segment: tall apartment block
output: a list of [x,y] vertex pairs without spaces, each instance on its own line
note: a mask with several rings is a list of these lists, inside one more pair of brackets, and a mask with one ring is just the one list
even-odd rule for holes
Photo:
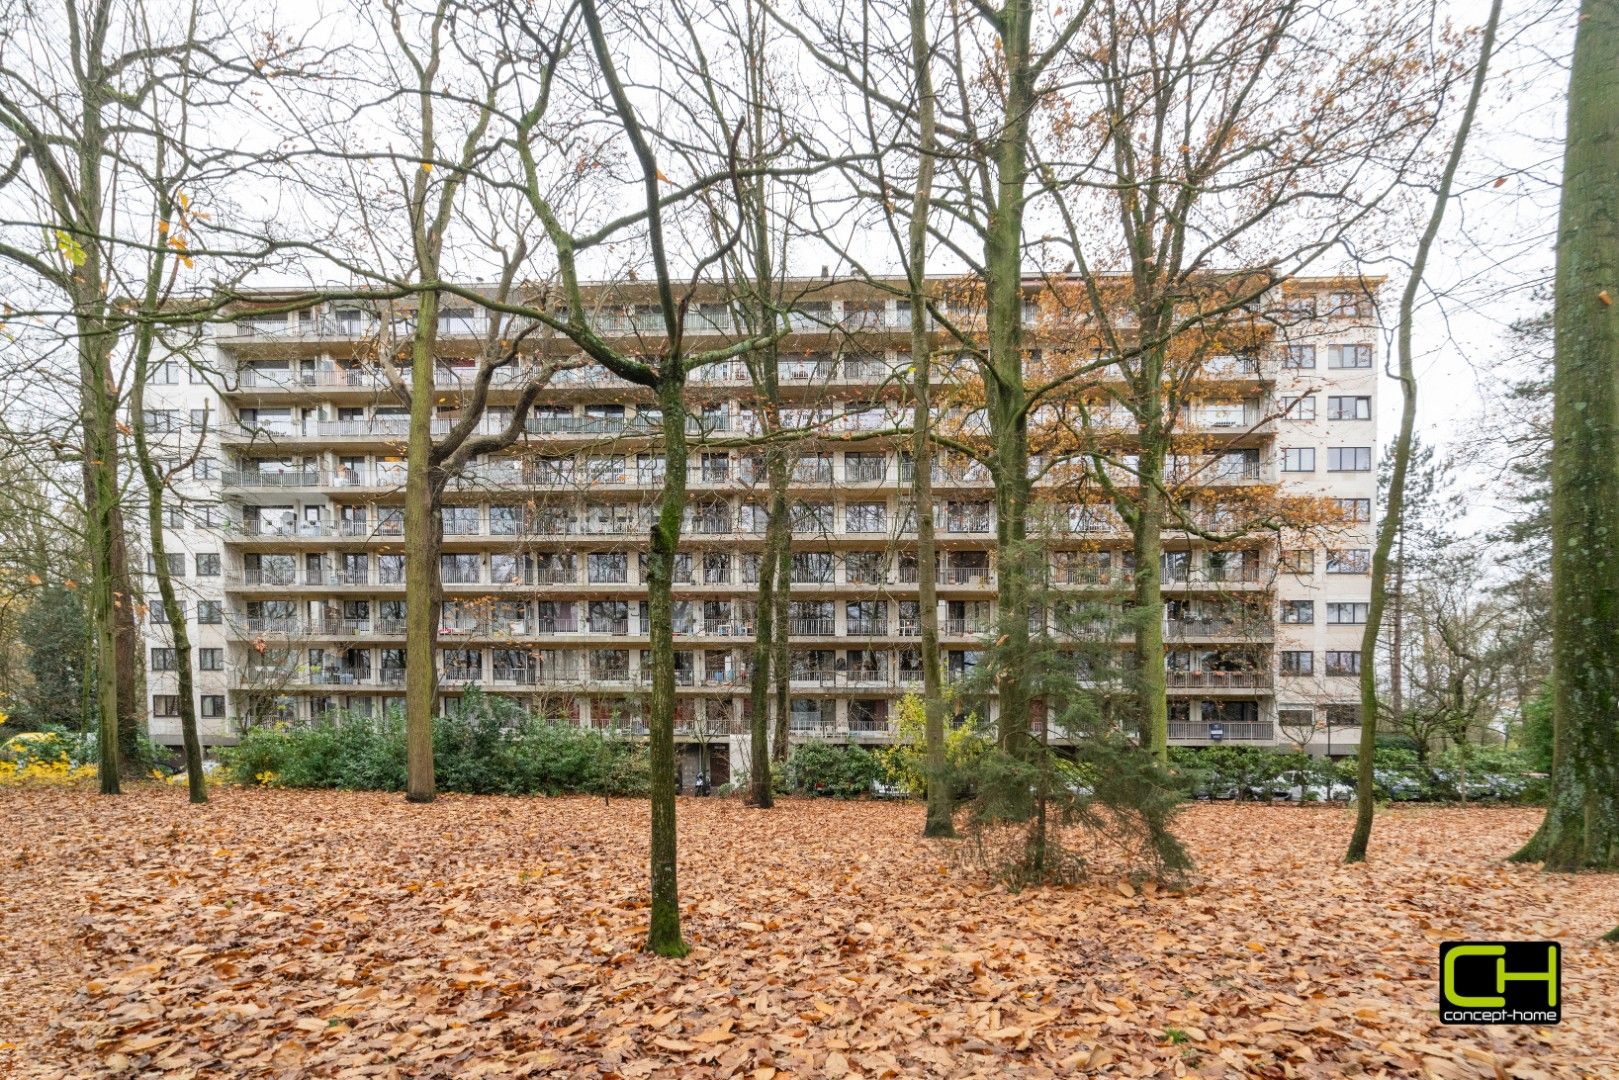
[[[352,301],[268,316],[247,311],[212,329],[198,351],[160,366],[146,418],[178,461],[191,459],[169,508],[166,542],[191,624],[204,744],[233,743],[245,723],[305,721],[334,708],[372,714],[402,700],[405,656],[402,509],[406,407],[363,353],[377,315]],[[1247,346],[1204,364],[1205,395],[1179,418],[1198,448],[1192,467],[1213,487],[1273,486],[1277,492],[1337,501],[1341,522],[1295,539],[1263,531],[1227,545],[1167,532],[1163,560],[1171,743],[1290,744],[1340,756],[1358,744],[1358,644],[1367,614],[1375,483],[1378,333],[1366,282],[1315,278],[1277,286],[1275,307],[1295,317],[1263,324]],[[453,480],[443,509],[441,689],[447,699],[473,684],[581,724],[643,731],[647,687],[646,533],[664,471],[650,397],[593,367],[561,372],[528,418],[523,442]],[[896,700],[921,688],[909,438],[880,434],[909,420],[901,373],[909,363],[909,309],[867,284],[816,281],[782,345],[784,421],[816,432],[794,446],[790,728],[794,736],[869,744],[889,739]],[[689,503],[676,587],[678,731],[686,780],[744,759],[754,594],[764,533],[764,478],[755,452],[737,444],[760,430],[751,380],[735,361],[702,370],[691,382]],[[973,666],[995,616],[996,549],[993,490],[982,467],[946,453],[934,465],[938,598],[945,672],[957,679]],[[1132,562],[1128,532],[1105,506],[1055,506],[1041,518],[1053,589],[1121,596]],[[473,309],[443,312],[435,389],[440,431],[456,418],[485,323]],[[152,737],[179,743],[173,648],[155,602],[146,627]],[[627,343],[662,335],[662,315],[619,302],[596,325]],[[696,305],[688,315],[690,341],[715,343],[731,330],[722,305]],[[485,425],[508,424],[521,373],[496,378]],[[1030,320],[1037,320],[1039,286],[1030,285]]]

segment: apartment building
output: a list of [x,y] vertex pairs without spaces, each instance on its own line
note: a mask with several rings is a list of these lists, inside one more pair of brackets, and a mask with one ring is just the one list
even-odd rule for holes
[[[146,422],[186,462],[168,517],[167,546],[187,602],[205,744],[231,743],[245,723],[305,720],[336,708],[371,714],[402,698],[404,663],[403,447],[408,409],[363,352],[379,316],[352,302],[221,323],[194,352],[160,366]],[[1179,420],[1198,452],[1177,462],[1214,490],[1258,487],[1336,502],[1342,517],[1323,530],[1213,545],[1183,532],[1166,534],[1163,568],[1172,743],[1306,744],[1313,752],[1350,753],[1358,740],[1358,643],[1367,612],[1375,494],[1377,327],[1366,283],[1319,278],[1278,287],[1249,343],[1202,365],[1206,393]],[[454,478],[443,509],[441,690],[448,699],[473,684],[580,723],[643,732],[647,689],[646,535],[664,473],[651,398],[593,367],[561,372],[528,418],[522,443]],[[784,421],[807,432],[794,448],[790,727],[796,737],[871,743],[889,739],[896,700],[921,686],[909,437],[881,434],[909,422],[901,374],[909,361],[909,310],[869,285],[818,281],[783,345]],[[763,467],[745,442],[760,426],[748,373],[734,361],[703,369],[691,379],[689,502],[676,587],[678,726],[689,773],[717,773],[746,753],[747,686],[765,509]],[[946,674],[959,679],[975,664],[995,616],[996,537],[992,485],[981,465],[947,453],[934,464],[939,610]],[[1128,533],[1105,504],[1063,502],[1037,484],[1053,588],[1100,596],[1120,593],[1132,566]],[[484,322],[475,310],[443,312],[435,389],[439,431],[456,419]],[[179,743],[173,651],[155,603],[147,628],[152,737]],[[662,334],[662,316],[619,302],[596,323],[621,338]],[[704,303],[690,312],[688,334],[713,341],[732,331],[724,307]],[[495,380],[485,425],[507,425],[522,372]],[[1031,348],[1061,329],[1039,327],[1038,286],[1030,285]]]

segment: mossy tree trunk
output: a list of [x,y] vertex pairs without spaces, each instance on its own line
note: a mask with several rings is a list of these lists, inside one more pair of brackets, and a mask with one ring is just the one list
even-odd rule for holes
[[1547,870],[1619,869],[1619,647],[1614,638],[1619,629],[1619,307],[1619,172],[1614,166],[1619,144],[1619,4],[1613,0],[1586,0],[1581,4],[1571,69],[1555,286],[1551,498],[1552,543],[1553,793],[1543,825],[1523,855],[1543,859]]

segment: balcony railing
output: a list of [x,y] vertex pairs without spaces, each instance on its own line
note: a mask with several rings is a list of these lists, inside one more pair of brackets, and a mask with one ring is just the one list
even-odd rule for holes
[[831,636],[836,633],[835,619],[828,617],[795,617],[790,619],[790,633],[795,636]]
[[222,485],[227,488],[310,488],[320,486],[321,476],[319,470],[306,469],[281,472],[247,471],[224,470],[221,475]]
[[1214,741],[1216,728],[1221,741],[1271,741],[1274,737],[1274,726],[1271,722],[1257,721],[1208,722],[1202,721],[1171,721],[1168,725],[1168,739],[1176,740]]
[[1166,673],[1166,685],[1172,689],[1257,689],[1270,687],[1274,681],[1269,671],[1171,671]]

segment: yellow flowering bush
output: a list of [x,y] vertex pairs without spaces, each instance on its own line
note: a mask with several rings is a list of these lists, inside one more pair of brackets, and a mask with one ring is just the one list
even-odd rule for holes
[[53,759],[28,758],[22,761],[0,760],[0,786],[35,785],[60,786],[73,784],[95,779],[98,775],[97,766],[88,764],[76,766],[71,764],[65,753]]
[[74,765],[70,757],[68,742],[58,734],[49,732],[25,732],[12,737],[0,745],[0,785],[66,785],[94,779],[99,775],[94,764]]

